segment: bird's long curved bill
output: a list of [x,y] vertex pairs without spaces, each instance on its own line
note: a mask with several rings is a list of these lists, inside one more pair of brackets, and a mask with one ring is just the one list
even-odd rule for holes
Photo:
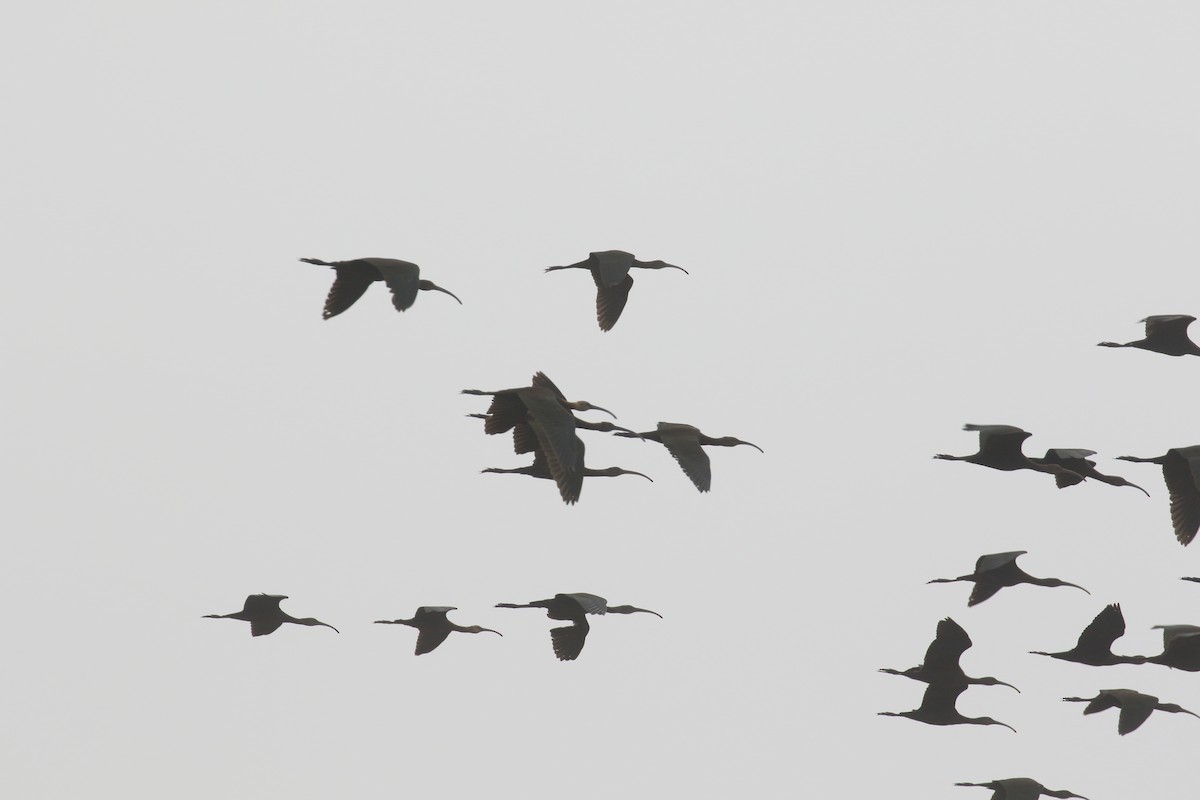
[[461,304],[462,304],[462,300],[454,294],[448,290],[439,286],[432,284],[428,288],[435,290],[448,294]]
[[758,450],[761,453],[765,453],[762,448],[757,445],[750,442],[743,441],[742,444],[751,446]]

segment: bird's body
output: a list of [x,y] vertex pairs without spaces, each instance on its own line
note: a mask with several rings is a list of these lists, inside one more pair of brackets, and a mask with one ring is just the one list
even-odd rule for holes
[[1173,527],[1177,540],[1185,546],[1193,540],[1200,529],[1200,445],[1170,449],[1162,456],[1151,458],[1119,456],[1119,460],[1143,463],[1153,463],[1161,466],[1170,497],[1170,511]]
[[1114,641],[1124,635],[1126,626],[1119,604],[1111,604],[1101,611],[1079,636],[1076,645],[1071,650],[1053,653],[1038,651],[1031,651],[1032,653],[1072,662],[1095,666],[1107,666],[1121,664],[1141,664],[1146,662],[1146,656],[1126,656],[1113,654],[1111,649]]
[[1015,731],[1012,727],[989,717],[970,718],[964,716],[956,710],[956,700],[967,689],[967,684],[950,684],[932,683],[926,688],[920,707],[906,712],[879,712],[880,715],[905,717],[928,724],[941,726],[946,725],[972,724],[979,725],[1000,725]]
[[958,786],[987,788],[993,791],[992,800],[1037,800],[1042,796],[1065,799],[1070,798],[1089,799],[1066,790],[1052,790],[1048,789],[1038,782],[1029,778],[1009,778],[980,783],[959,782],[954,785]]
[[1054,578],[1037,578],[1026,573],[1016,565],[1016,559],[1028,551],[1013,551],[981,556],[976,563],[975,572],[955,578],[929,580],[929,583],[941,583],[963,581],[974,582],[975,586],[968,600],[968,606],[974,606],[990,598],[1001,589],[1023,583],[1047,587],[1069,586],[1089,593],[1083,587]]
[[461,300],[454,294],[432,282],[419,277],[419,268],[416,264],[396,259],[371,257],[344,261],[327,262],[319,259],[305,258],[299,259],[304,262],[333,268],[336,273],[335,281],[327,297],[323,312],[323,318],[328,319],[345,311],[361,297],[373,282],[384,281],[392,293],[392,301],[396,310],[403,312],[413,305],[419,290],[435,290],[448,294],[461,304]]
[[[589,468],[584,464],[585,448],[583,440],[576,440],[576,462],[572,470],[567,471],[562,481],[557,481],[563,502],[570,505],[578,502],[582,491],[583,479],[587,477],[613,477],[623,475],[637,475],[653,482],[650,477],[642,473],[618,467],[598,469]],[[515,468],[503,468],[491,467],[483,469],[482,473],[521,474],[537,478],[554,480],[555,478],[543,450],[538,446],[534,451],[534,463],[528,466]]]
[[657,260],[645,262],[639,261],[630,253],[618,250],[592,252],[587,260],[570,265],[547,267],[545,272],[576,268],[590,270],[597,289],[596,309],[599,327],[603,331],[611,330],[619,318],[627,302],[633,279],[629,273],[631,268],[654,269],[673,268],[688,273],[683,268]]
[[457,609],[454,607],[419,607],[411,619],[379,620],[375,624],[398,624],[416,628],[419,632],[414,655],[421,655],[436,649],[453,632],[472,633],[491,632],[503,636],[499,632],[476,625],[463,627],[449,621],[447,617],[448,612]]
[[962,430],[979,432],[979,449],[976,453],[964,456],[957,456],[946,454],[935,454],[934,459],[964,461],[1002,471],[1031,470],[1054,475],[1059,488],[1081,482],[1085,477],[1060,465],[1031,459],[1022,453],[1022,442],[1033,434],[1014,426],[966,424]]
[[1080,702],[1087,703],[1083,713],[1089,715],[1114,707],[1119,708],[1118,733],[1124,735],[1135,730],[1143,724],[1155,710],[1173,713],[1184,713],[1194,716],[1200,716],[1177,705],[1161,703],[1157,697],[1128,689],[1102,690],[1095,698],[1067,697],[1062,700],[1069,702]]
[[1163,631],[1164,650],[1161,654],[1145,658],[1147,662],[1166,666],[1184,671],[1200,672],[1200,626],[1190,625],[1158,625],[1153,627]]
[[524,604],[500,603],[495,607],[506,608],[538,608],[545,609],[550,620],[571,621],[572,625],[551,629],[553,651],[560,661],[575,660],[580,655],[590,628],[586,615],[649,613],[661,617],[657,612],[627,605],[611,607],[603,597],[587,593],[560,593],[551,598],[534,601]]
[[205,618],[232,619],[251,622],[252,637],[267,635],[277,630],[283,623],[289,623],[307,626],[320,626],[329,627],[337,632],[337,628],[312,618],[295,618],[280,609],[280,602],[288,597],[281,595],[255,594],[247,597],[242,610],[228,614],[214,614],[204,615]]
[[731,437],[712,438],[704,434],[697,428],[691,425],[679,423],[659,422],[655,431],[639,433],[617,433],[618,436],[635,437],[657,442],[663,444],[678,463],[681,468],[701,493],[711,490],[711,465],[709,457],[702,449],[702,445],[731,447],[739,445],[748,445],[762,452],[762,448],[752,443]]
[[[1114,486],[1128,486],[1139,490],[1148,496],[1150,495],[1145,489],[1119,476],[1112,476],[1101,473],[1096,469],[1096,463],[1086,457],[1097,454],[1092,450],[1055,448],[1047,450],[1043,458],[1030,458],[1036,464],[1054,464],[1070,472]],[[1065,473],[1056,474],[1056,482],[1061,489],[1078,482]]]
[[972,642],[966,631],[949,617],[938,622],[936,638],[927,649],[924,661],[919,666],[900,671],[886,668],[879,671],[890,674],[901,675],[919,681],[932,684],[969,685],[1003,685],[1018,691],[1016,687],[992,677],[973,678],[966,675],[959,663],[961,655],[972,646]]
[[1187,328],[1197,318],[1187,315],[1155,315],[1140,320],[1145,326],[1145,338],[1127,343],[1101,342],[1098,346],[1117,348],[1131,347],[1160,353],[1171,356],[1200,355],[1200,348],[1187,336]]

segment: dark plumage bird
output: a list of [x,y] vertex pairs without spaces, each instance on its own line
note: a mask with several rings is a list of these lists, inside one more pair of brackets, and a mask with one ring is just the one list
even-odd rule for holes
[[312,618],[295,618],[280,609],[280,602],[288,597],[281,595],[255,594],[247,597],[242,610],[228,614],[214,614],[204,615],[204,618],[216,618],[233,619],[250,622],[252,636],[262,636],[272,633],[284,623],[289,623],[308,626],[325,626],[337,631],[333,626]]
[[969,718],[959,713],[956,708],[957,698],[967,689],[967,684],[949,684],[931,683],[924,693],[921,705],[916,709],[903,712],[879,712],[879,715],[905,717],[931,725],[954,725],[963,724],[986,725],[1000,725],[1015,731],[1011,726],[989,717]]
[[1124,635],[1127,628],[1119,604],[1110,604],[1101,611],[1080,635],[1076,644],[1071,650],[1054,653],[1038,651],[1030,652],[1072,662],[1095,666],[1105,666],[1121,664],[1141,664],[1146,662],[1146,657],[1138,655],[1132,656],[1114,655],[1111,649],[1114,641]]
[[448,294],[461,304],[461,300],[454,294],[430,281],[419,278],[419,268],[416,264],[396,259],[372,257],[345,261],[329,262],[318,259],[306,258],[299,259],[307,263],[331,267],[336,271],[336,278],[327,297],[323,312],[323,318],[328,319],[345,311],[359,299],[374,281],[384,281],[392,293],[393,304],[397,311],[403,312],[413,305],[419,290],[435,290]]
[[1147,662],[1162,665],[1189,672],[1200,672],[1200,626],[1188,625],[1158,625],[1153,627],[1163,631],[1164,652],[1160,654],[1146,658]]
[[688,273],[685,269],[659,260],[645,262],[639,261],[630,253],[618,250],[592,252],[587,260],[570,265],[547,267],[545,272],[576,268],[590,270],[597,289],[596,309],[599,327],[603,331],[608,331],[616,324],[627,302],[633,279],[629,272],[631,268],[655,269],[672,268]]
[[1085,478],[1076,472],[1054,463],[1047,463],[1029,458],[1022,453],[1022,443],[1032,434],[1014,426],[965,424],[963,430],[979,432],[979,449],[976,453],[964,456],[957,456],[946,454],[935,454],[934,459],[964,461],[1002,471],[1031,470],[1053,474],[1060,489],[1080,482]]
[[421,655],[432,651],[448,638],[451,632],[471,633],[490,632],[503,636],[499,632],[476,625],[468,626],[460,626],[448,620],[447,615],[449,611],[458,610],[454,607],[419,607],[411,619],[379,620],[375,624],[398,624],[415,628],[419,631],[414,655]]
[[[642,473],[618,467],[612,467],[600,469],[589,468],[584,465],[585,447],[581,439],[576,444],[576,461],[575,468],[567,472],[563,481],[559,482],[560,496],[565,504],[575,504],[580,498],[584,477],[612,477],[624,475],[637,475],[653,482],[650,477]],[[555,479],[543,450],[539,447],[534,450],[534,463],[528,466],[515,468],[503,468],[491,467],[483,469],[482,473],[521,474],[543,479]]]
[[922,664],[902,671],[884,668],[879,671],[903,676],[930,684],[1003,685],[1018,691],[1016,687],[992,677],[974,678],[966,676],[959,663],[961,655],[972,646],[972,641],[966,631],[949,617],[938,622],[936,637],[929,646]]
[[993,793],[991,800],[1036,800],[1042,796],[1057,798],[1079,798],[1079,800],[1089,800],[1083,796],[1078,795],[1066,790],[1052,790],[1048,789],[1038,782],[1029,778],[1010,778],[981,783],[959,782],[955,786],[978,787],[991,789]]
[[572,625],[551,629],[553,651],[559,660],[575,660],[580,655],[590,628],[586,618],[588,614],[597,615],[614,614],[649,613],[662,618],[657,612],[627,605],[609,606],[604,598],[589,593],[560,593],[551,598],[523,604],[499,603],[496,608],[545,608],[549,619],[569,621]]
[[[1070,449],[1059,448],[1047,450],[1044,458],[1030,458],[1036,464],[1053,464],[1084,477],[1093,479],[1114,486],[1127,486],[1140,490],[1149,497],[1149,493],[1141,487],[1128,481],[1122,477],[1102,474],[1096,468],[1096,462],[1089,460],[1086,456],[1095,455],[1095,451],[1084,449]],[[1056,484],[1061,488],[1077,483],[1069,473],[1055,474]]]
[[1200,529],[1200,446],[1169,449],[1166,454],[1153,458],[1144,458],[1129,456],[1118,456],[1120,460],[1142,463],[1153,463],[1161,466],[1170,497],[1170,513],[1177,540],[1183,545],[1189,544]]
[[678,423],[659,422],[655,431],[639,433],[619,433],[615,435],[630,438],[638,438],[658,442],[664,445],[699,491],[703,493],[711,490],[711,466],[709,456],[702,450],[702,445],[731,447],[739,445],[748,445],[762,452],[762,448],[752,443],[732,437],[713,438],[706,435],[694,426]]
[[1171,356],[1200,355],[1200,348],[1187,336],[1187,328],[1197,318],[1187,315],[1157,315],[1148,317],[1139,322],[1145,323],[1145,338],[1127,343],[1102,342],[1097,346],[1112,347],[1132,347],[1156,352]]
[[1080,586],[1054,578],[1037,578],[1026,573],[1016,565],[1016,559],[1028,551],[1013,551],[1002,553],[985,555],[978,558],[974,573],[953,578],[931,580],[927,583],[939,583],[963,581],[975,582],[975,586],[968,600],[968,606],[974,606],[990,598],[1002,588],[1024,583],[1047,587],[1057,587],[1066,586],[1080,589],[1090,594],[1087,590]]
[[1119,708],[1118,733],[1124,735],[1139,728],[1155,710],[1173,713],[1184,713],[1194,716],[1200,716],[1177,705],[1161,703],[1157,697],[1128,689],[1102,690],[1095,698],[1066,697],[1063,701],[1088,703],[1084,710],[1084,715],[1093,714],[1114,707]]

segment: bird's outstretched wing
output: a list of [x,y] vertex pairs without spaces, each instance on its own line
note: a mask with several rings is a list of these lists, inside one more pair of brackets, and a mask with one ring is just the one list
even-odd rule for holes
[[972,642],[966,631],[948,616],[938,623],[936,637],[927,649],[923,665],[927,669],[936,670],[950,666],[955,667],[959,666],[959,659],[966,649],[972,647]]
[[1141,320],[1145,325],[1146,339],[1159,336],[1183,339],[1187,338],[1187,328],[1196,319],[1188,315],[1154,315]]
[[251,632],[253,637],[268,635],[281,627],[283,620],[280,618],[272,619],[255,619],[251,620]]
[[425,628],[420,630],[416,644],[415,651],[415,655],[421,655],[432,651],[448,638],[451,631],[447,628]]
[[395,310],[403,312],[412,306],[415,301],[420,285],[419,268],[416,264],[396,259],[373,258],[367,260],[373,265],[382,277],[392,293],[392,299]]
[[379,279],[379,272],[364,259],[344,262],[335,262],[334,267],[336,274],[335,280],[326,299],[323,311],[323,318],[328,319],[343,312],[353,305],[365,292],[372,282]]
[[585,614],[602,615],[606,614],[608,606],[605,598],[589,593],[564,593],[564,596],[569,597],[579,604]]
[[684,472],[700,492],[709,492],[711,487],[711,462],[699,442],[696,431],[691,426],[677,425],[669,423],[659,423],[657,431],[662,443],[676,460]]
[[1111,652],[1111,648],[1114,641],[1124,635],[1126,626],[1119,604],[1111,604],[1101,611],[1087,627],[1080,633],[1076,649],[1082,651],[1092,651]]
[[1163,466],[1163,473],[1170,497],[1170,509],[1173,526],[1178,541],[1184,545],[1189,544],[1195,537],[1200,527],[1200,447],[1190,447],[1171,451],[1178,457],[1165,459]]
[[553,650],[558,659],[564,661],[577,659],[583,649],[588,631],[590,627],[584,619],[574,624],[552,629],[551,634]]
[[1118,723],[1118,734],[1124,735],[1135,730],[1143,724],[1155,710],[1153,702],[1125,703],[1121,708]]
[[609,331],[615,326],[628,300],[629,293],[634,281],[626,268],[624,277],[614,284],[607,284],[597,272],[592,272],[597,287],[596,310],[598,324],[602,331]]

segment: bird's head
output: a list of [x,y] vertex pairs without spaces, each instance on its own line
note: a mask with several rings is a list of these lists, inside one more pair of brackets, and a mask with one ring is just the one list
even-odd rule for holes
[[756,449],[760,452],[765,452],[758,445],[733,437],[722,437],[713,442],[720,446],[730,446],[745,445],[750,446]]
[[1011,684],[989,676],[977,679],[973,682],[979,685],[992,686],[1004,686],[1012,689],[1020,693],[1019,689]]
[[[618,417],[607,409],[591,404],[589,401],[578,401],[568,402],[567,405],[571,409],[579,411],[589,411],[591,410],[600,411],[610,415],[614,420]],[[628,430],[623,428],[620,430]]]

